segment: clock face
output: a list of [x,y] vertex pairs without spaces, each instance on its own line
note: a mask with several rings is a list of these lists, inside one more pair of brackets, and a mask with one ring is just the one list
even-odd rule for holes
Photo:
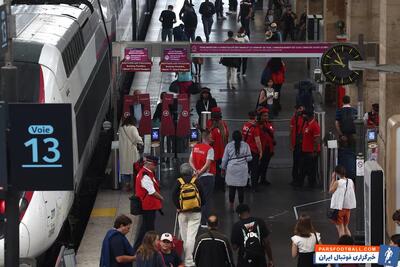
[[321,62],[322,70],[327,80],[333,83],[343,85],[353,83],[360,78],[360,71],[350,70],[348,66],[350,61],[355,61],[362,60],[361,55],[357,49],[349,45],[341,44],[333,47],[328,50],[322,57]]

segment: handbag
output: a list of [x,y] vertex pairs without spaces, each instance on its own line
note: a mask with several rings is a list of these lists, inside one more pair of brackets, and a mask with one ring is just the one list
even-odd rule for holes
[[[144,151],[144,144],[142,143],[137,143],[136,146],[139,153],[143,153]],[[131,142],[133,145],[134,143],[129,137],[124,127],[122,127],[123,130],[128,138]]]
[[179,92],[179,88],[180,88],[177,80],[176,80],[172,82],[169,87],[169,91],[174,93],[178,93]]
[[141,215],[143,213],[141,199],[134,195],[133,194],[130,198],[129,196],[130,204],[130,213],[133,215]]
[[[330,209],[327,211],[327,215],[328,219],[335,221],[337,220],[339,211],[338,209]],[[346,194],[348,185],[348,179],[346,182],[346,187],[345,192],[343,198],[343,204],[344,202],[344,198]]]

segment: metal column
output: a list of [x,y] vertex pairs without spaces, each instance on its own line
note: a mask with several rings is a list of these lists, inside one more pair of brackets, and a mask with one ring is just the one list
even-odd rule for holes
[[[320,182],[324,184],[326,179],[325,179],[327,171],[327,163],[326,165],[327,157],[327,150],[322,148],[324,147],[321,141],[321,153],[319,159],[318,166],[318,174]],[[321,130],[320,140],[324,140],[325,136],[325,112],[323,111],[316,111],[315,114]]]

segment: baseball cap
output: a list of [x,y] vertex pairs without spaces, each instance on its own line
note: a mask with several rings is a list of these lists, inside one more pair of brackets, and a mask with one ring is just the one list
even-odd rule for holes
[[167,240],[170,242],[174,241],[173,240],[173,238],[171,234],[169,233],[163,233],[161,236],[160,240],[162,241]]
[[274,21],[273,24],[272,22],[270,26],[273,28],[276,28],[277,26],[277,25]]

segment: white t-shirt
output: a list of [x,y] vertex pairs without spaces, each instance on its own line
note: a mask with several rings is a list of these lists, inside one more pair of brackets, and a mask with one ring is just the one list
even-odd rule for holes
[[[298,252],[301,253],[305,253],[314,252],[315,250],[315,246],[317,243],[316,237],[315,236],[313,232],[310,237],[301,237],[297,235],[292,236],[291,239],[294,244],[298,247]],[[318,239],[318,243],[319,241],[320,243],[321,239],[320,233],[316,232],[316,235]]]
[[272,105],[273,104],[274,94],[274,89],[272,88],[265,88],[266,95],[267,99],[267,103],[268,105]]
[[147,175],[143,175],[143,177],[141,181],[141,186],[147,191],[149,195],[151,195],[155,193],[155,189],[154,184],[150,177]]

